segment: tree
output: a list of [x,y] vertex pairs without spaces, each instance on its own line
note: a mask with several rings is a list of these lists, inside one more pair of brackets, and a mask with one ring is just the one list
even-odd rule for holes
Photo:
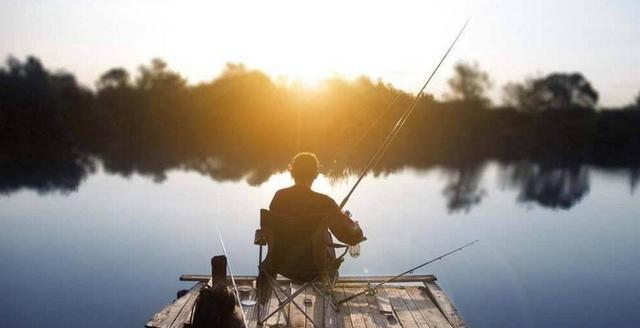
[[526,101],[528,90],[530,90],[531,79],[527,79],[524,83],[509,82],[503,86],[503,92],[502,96],[504,105],[518,109],[522,110],[525,109],[527,101]]
[[452,93],[447,97],[451,99],[465,102],[465,103],[478,105],[482,107],[488,107],[490,104],[490,99],[486,95],[487,90],[491,88],[492,84],[490,80],[487,72],[481,70],[477,63],[458,62],[454,67],[454,77],[448,80],[449,85]]
[[168,69],[167,63],[160,59],[154,58],[149,66],[142,65],[139,69],[139,75],[135,82],[138,89],[145,90],[157,90],[162,91],[169,90],[173,91],[183,89],[186,85],[186,81],[177,73]]
[[101,75],[99,79],[96,83],[97,89],[101,90],[109,88],[120,88],[124,87],[129,86],[130,82],[130,77],[128,72],[123,68],[113,68]]
[[588,81],[579,73],[553,73],[545,77],[528,79],[523,84],[515,83],[508,83],[504,88],[504,97],[507,104],[525,111],[560,110],[572,109],[573,108],[594,109],[599,97],[598,94]]

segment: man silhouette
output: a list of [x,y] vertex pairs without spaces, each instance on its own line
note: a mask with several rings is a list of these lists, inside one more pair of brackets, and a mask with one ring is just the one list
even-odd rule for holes
[[[362,229],[346,215],[342,213],[335,201],[326,195],[312,191],[311,187],[318,174],[319,163],[316,156],[311,153],[298,153],[293,159],[289,169],[295,182],[293,186],[279,190],[275,194],[270,205],[270,211],[279,216],[296,220],[321,220],[325,222],[303,222],[312,224],[319,223],[327,227],[327,231],[318,231],[317,235],[308,237],[312,244],[312,256],[306,257],[292,261],[296,267],[290,267],[287,261],[282,261],[282,256],[291,256],[295,258],[295,247],[285,254],[273,255],[268,254],[266,259],[261,263],[260,274],[258,278],[260,301],[263,305],[270,295],[269,285],[264,283],[265,279],[263,272],[273,277],[279,273],[301,282],[306,282],[325,270],[337,270],[339,264],[336,260],[335,248],[326,246],[332,243],[331,232],[340,241],[346,244],[355,245],[364,240]],[[272,261],[280,262],[277,267],[272,267]],[[332,277],[324,276],[323,278],[338,278],[331,273]],[[309,261],[308,266],[303,262]],[[307,236],[298,236],[306,239]],[[309,273],[309,267],[313,267]],[[318,273],[312,272],[318,269]]]
[[[355,245],[364,240],[363,233],[359,226],[346,215],[342,213],[336,202],[328,196],[311,190],[311,186],[318,175],[319,162],[315,154],[303,152],[295,155],[290,166],[290,172],[295,182],[293,186],[279,190],[276,192],[270,205],[270,210],[280,215],[290,217],[302,217],[322,213],[327,218],[329,230],[340,241],[349,245]],[[331,235],[327,232],[328,241],[331,241]]]

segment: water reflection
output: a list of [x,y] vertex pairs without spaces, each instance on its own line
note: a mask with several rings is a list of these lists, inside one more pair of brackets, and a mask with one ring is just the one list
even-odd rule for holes
[[469,212],[473,206],[479,204],[487,194],[486,190],[480,187],[480,181],[486,165],[473,165],[471,166],[449,170],[448,175],[448,181],[443,191],[443,193],[447,200],[447,207],[451,213],[460,211]]
[[636,189],[640,180],[640,169],[638,168],[631,168],[633,169],[629,169],[629,181],[630,191],[631,193],[635,192]]
[[[47,160],[25,157],[12,161],[4,161],[11,164],[0,167],[0,193],[8,195],[21,189],[34,190],[42,194],[54,192],[68,193],[77,191],[87,176],[94,173],[96,166],[101,165],[107,173],[128,177],[135,174],[147,177],[158,183],[162,183],[170,170],[178,169],[186,171],[195,171],[217,182],[239,182],[243,181],[252,186],[259,186],[265,182],[273,175],[286,170],[287,161],[283,159],[267,159],[260,161],[248,158],[225,159],[208,157],[191,159],[187,161],[175,161],[165,158],[151,158],[145,154],[145,160],[135,160],[136,155],[123,153],[103,160],[85,157],[75,153],[55,151],[56,156]],[[518,161],[499,165],[498,172],[501,185],[519,191],[515,201],[526,204],[533,204],[552,209],[569,209],[581,201],[590,192],[589,165],[579,163],[555,164],[527,161]],[[467,213],[482,202],[488,193],[481,183],[488,166],[486,161],[437,166],[433,163],[414,163],[410,165],[388,164],[374,170],[372,174],[378,176],[391,174],[410,167],[418,171],[426,171],[438,168],[444,172],[446,183],[441,192],[450,213],[460,212]],[[330,163],[323,168],[330,183],[338,183],[359,172],[361,166],[352,166]],[[617,172],[626,172],[631,193],[636,190],[640,179],[640,168],[636,167],[609,168]]]
[[36,191],[42,194],[53,192],[69,193],[77,191],[82,182],[87,176],[95,171],[95,162],[86,157],[80,156],[72,152],[49,149],[56,156],[48,156],[44,158],[38,156],[18,158],[14,158],[9,161],[0,161],[4,163],[0,168],[0,194],[10,194],[21,189],[27,189]]
[[503,180],[507,180],[505,184],[513,187],[519,189],[519,195],[517,199],[520,202],[527,203],[532,202],[544,207],[558,209],[569,209],[580,201],[589,192],[589,172],[587,167],[579,165],[561,166],[557,166],[546,164],[540,164],[528,162],[521,162],[504,167],[501,175]]

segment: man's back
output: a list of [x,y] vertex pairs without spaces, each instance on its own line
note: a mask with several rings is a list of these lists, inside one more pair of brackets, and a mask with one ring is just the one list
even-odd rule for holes
[[354,222],[347,216],[342,213],[336,202],[326,195],[312,191],[308,186],[299,185],[295,185],[288,188],[282,189],[275,194],[270,206],[270,210],[280,215],[290,217],[303,217],[322,213],[326,216],[331,232],[342,242],[352,245],[359,243],[363,238],[361,230],[356,228]]

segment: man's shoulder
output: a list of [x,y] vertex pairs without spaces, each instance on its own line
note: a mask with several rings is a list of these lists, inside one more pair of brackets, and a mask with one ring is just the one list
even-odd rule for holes
[[316,192],[312,190],[311,192],[319,199],[329,204],[336,204],[336,202],[331,197],[327,195],[322,193]]
[[289,187],[283,188],[275,192],[275,196],[281,196],[289,194],[296,194],[300,195],[303,194],[305,198],[309,198],[316,199],[323,202],[330,203],[335,203],[335,201],[329,196],[325,194],[314,191],[309,188],[305,188],[298,186],[294,185]]
[[294,187],[296,186],[291,186],[289,187],[283,188],[276,191],[275,194],[276,195],[280,195],[294,192]]

